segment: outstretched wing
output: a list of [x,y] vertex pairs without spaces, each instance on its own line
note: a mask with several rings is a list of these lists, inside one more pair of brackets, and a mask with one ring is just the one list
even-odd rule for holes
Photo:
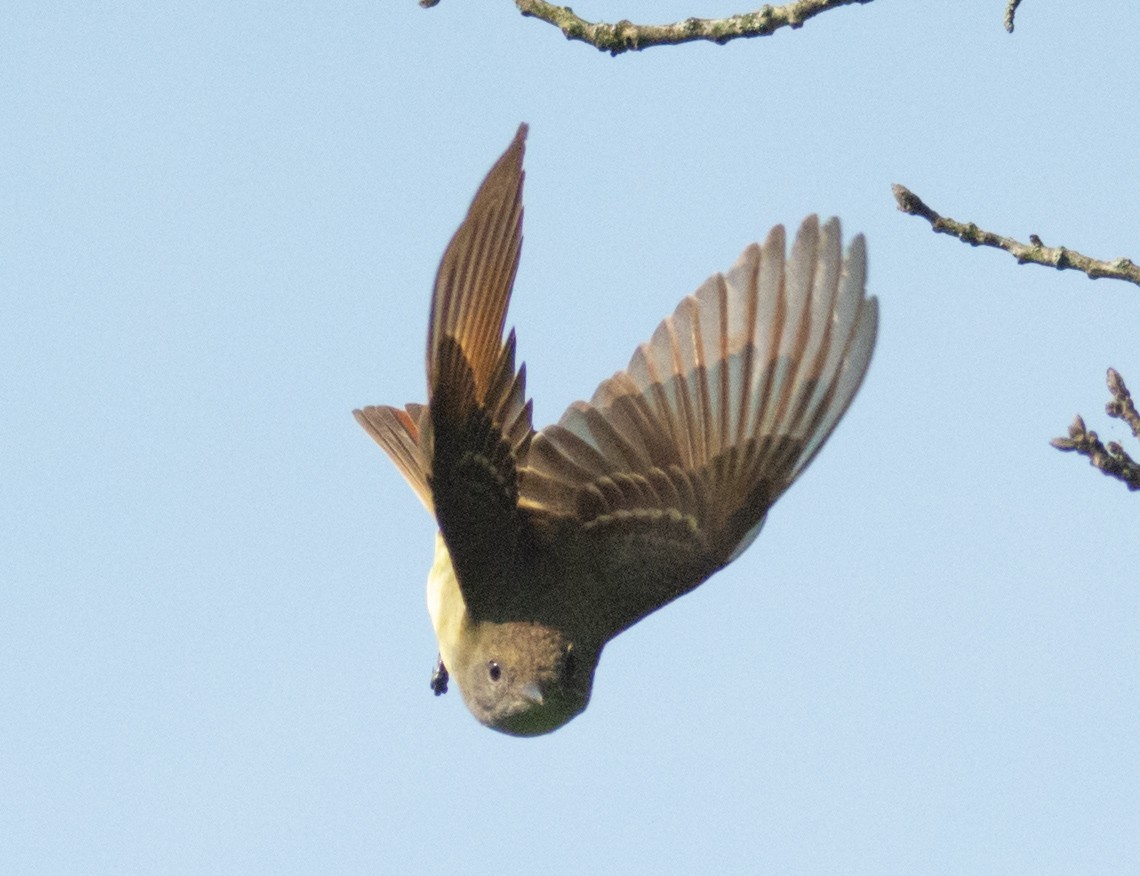
[[504,342],[503,327],[522,245],[522,164],[527,127],[521,124],[512,143],[490,170],[441,260],[433,294],[427,350],[430,482],[436,516],[469,609],[475,614],[504,597],[503,582],[509,581],[521,525],[518,507],[517,461],[526,452],[533,433],[530,404],[525,400],[525,366],[515,370],[515,340],[513,330]]
[[526,126],[521,124],[515,138],[484,179],[465,218],[446,249],[435,280],[427,346],[428,406],[410,405],[405,409],[371,407],[353,412],[360,423],[388,453],[426,506],[435,513],[469,610],[476,615],[491,610],[512,595],[504,591],[516,556],[522,525],[518,504],[517,460],[525,454],[533,434],[530,403],[525,400],[525,366],[515,369],[515,336],[503,337],[505,317],[521,251],[523,160]]
[[522,472],[521,507],[535,513],[572,514],[574,525],[566,535],[602,585],[596,609],[611,636],[692,588],[740,554],[755,538],[769,508],[815,456],[847,408],[864,377],[876,339],[877,302],[864,296],[866,266],[864,238],[857,236],[842,259],[839,222],[833,218],[821,227],[813,215],[803,222],[789,258],[785,259],[784,228],[774,227],[764,245],[750,245],[727,275],[716,274],[676,308],[634,355],[628,368],[601,383],[590,402],[571,405],[559,422],[535,435]]

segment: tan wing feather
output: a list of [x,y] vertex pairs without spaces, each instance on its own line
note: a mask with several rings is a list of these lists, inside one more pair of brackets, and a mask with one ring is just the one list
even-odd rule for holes
[[[505,317],[521,251],[523,210],[521,194],[524,176],[522,165],[527,127],[521,124],[513,141],[487,175],[476,194],[464,220],[447,247],[437,272],[431,310],[427,351],[428,389],[433,395],[449,386],[466,367],[474,381],[475,396],[480,402],[501,369]],[[466,363],[457,363],[444,344],[446,337],[454,340]]]
[[412,403],[403,410],[387,406],[370,406],[352,411],[359,423],[390,457],[428,511],[433,513],[433,504],[428,480],[430,464],[419,442],[421,418],[425,409],[423,405]]
[[[619,589],[626,625],[691,588],[744,550],[757,533],[767,511],[817,453],[851,401],[865,374],[877,332],[877,304],[864,296],[865,246],[857,236],[843,260],[837,219],[820,226],[814,215],[805,220],[787,259],[783,227],[776,227],[762,246],[750,245],[727,275],[714,275],[660,324],[650,340],[637,349],[627,369],[600,384],[589,404],[575,402],[558,422],[535,437],[523,471],[523,507],[575,514],[591,537],[608,541],[590,550],[601,565],[612,561],[613,573],[600,570]],[[658,547],[666,536],[669,550],[646,551],[649,541]]]

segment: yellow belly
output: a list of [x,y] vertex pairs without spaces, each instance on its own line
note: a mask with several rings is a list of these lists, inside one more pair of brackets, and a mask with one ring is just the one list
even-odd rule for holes
[[466,608],[442,534],[437,532],[435,553],[427,584],[427,605],[438,642],[440,654],[446,666],[457,667],[460,663],[460,656],[457,652],[463,639],[463,633],[466,622]]

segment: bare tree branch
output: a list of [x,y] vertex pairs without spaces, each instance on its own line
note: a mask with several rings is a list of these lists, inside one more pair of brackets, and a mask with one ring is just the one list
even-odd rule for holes
[[1032,263],[1056,268],[1081,271],[1092,279],[1106,277],[1123,280],[1140,285],[1140,267],[1127,258],[1121,257],[1111,261],[1097,260],[1065,247],[1046,247],[1037,235],[1029,235],[1029,245],[979,228],[973,223],[964,223],[940,215],[930,208],[916,195],[901,185],[894,184],[892,190],[901,212],[925,218],[935,232],[952,235],[974,246],[983,245],[1005,250],[1015,257],[1019,263]]
[[[1069,436],[1065,438],[1056,438],[1051,441],[1052,446],[1063,451],[1074,451],[1088,458],[1091,465],[1108,475],[1124,482],[1131,491],[1140,490],[1140,463],[1130,457],[1118,442],[1102,443],[1095,432],[1088,431],[1082,418],[1078,415],[1069,429]],[[1130,428],[1134,437],[1140,439],[1140,415],[1120,374],[1110,367],[1107,373],[1107,383],[1113,398],[1106,406],[1106,412],[1112,417],[1123,420]]]
[[[523,16],[533,17],[558,27],[568,39],[581,41],[614,55],[661,45],[675,45],[702,40],[722,44],[735,39],[769,35],[782,27],[798,28],[807,20],[830,9],[847,5],[869,3],[873,0],[796,0],[781,6],[764,5],[757,11],[719,19],[689,18],[677,23],[658,25],[638,25],[624,19],[613,24],[588,21],[576,15],[570,7],[560,6],[541,0],[513,0]],[[435,6],[440,0],[418,0],[423,7]]]
[[627,51],[635,51],[659,45],[675,45],[702,40],[722,44],[735,39],[769,35],[783,27],[799,28],[807,20],[830,9],[847,5],[868,3],[872,0],[797,0],[782,6],[765,5],[755,12],[740,14],[721,19],[688,18],[683,21],[665,25],[637,25],[625,19],[614,24],[589,22],[579,17],[568,7],[557,6],[543,0],[514,0],[523,15],[538,18],[560,28],[568,39],[583,41],[614,56]]
[[1005,12],[1004,23],[1005,29],[1010,33],[1014,33],[1014,19],[1017,8],[1020,4],[1022,0],[1008,0]]

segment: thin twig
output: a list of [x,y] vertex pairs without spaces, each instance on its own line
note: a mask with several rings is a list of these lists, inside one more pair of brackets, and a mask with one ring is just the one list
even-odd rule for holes
[[[513,0],[523,16],[538,18],[561,29],[567,39],[581,41],[614,55],[661,45],[675,45],[702,40],[722,44],[735,39],[766,36],[783,27],[799,28],[807,20],[821,13],[840,6],[869,3],[873,0],[797,0],[781,6],[765,5],[756,11],[719,19],[689,18],[676,23],[659,25],[639,25],[624,19],[613,24],[587,21],[575,14],[571,8],[550,3],[545,0]],[[434,5],[439,0],[420,0],[421,5]]]
[[[1004,23],[1005,29],[1010,33],[1014,33],[1014,19],[1017,8],[1020,4],[1022,0],[1008,0],[1005,12]],[[433,1],[438,3],[438,0]],[[421,0],[421,4],[424,2]]]
[[1081,271],[1092,279],[1104,277],[1128,281],[1140,286],[1140,267],[1127,258],[1121,257],[1111,261],[1097,260],[1065,247],[1046,247],[1037,235],[1029,235],[1029,245],[979,228],[973,223],[964,223],[940,215],[930,208],[916,195],[898,183],[891,187],[901,212],[925,218],[935,232],[952,235],[974,246],[983,245],[1005,250],[1015,257],[1019,263],[1032,263],[1056,268]]
[[1130,428],[1134,437],[1140,440],[1140,416],[1129,392],[1120,374],[1110,367],[1107,373],[1107,383],[1110,391],[1113,396],[1113,400],[1106,404],[1106,413],[1110,416],[1123,420]]
[[[1091,465],[1108,475],[1125,483],[1131,491],[1140,490],[1140,464],[1129,455],[1118,442],[1102,443],[1095,432],[1088,431],[1083,419],[1078,415],[1069,429],[1069,436],[1065,438],[1056,438],[1051,441],[1052,446],[1063,451],[1074,451],[1088,458]],[[1110,367],[1107,373],[1107,383],[1113,398],[1106,406],[1106,412],[1111,416],[1122,420],[1129,425],[1134,437],[1140,439],[1140,415],[1120,374]]]

